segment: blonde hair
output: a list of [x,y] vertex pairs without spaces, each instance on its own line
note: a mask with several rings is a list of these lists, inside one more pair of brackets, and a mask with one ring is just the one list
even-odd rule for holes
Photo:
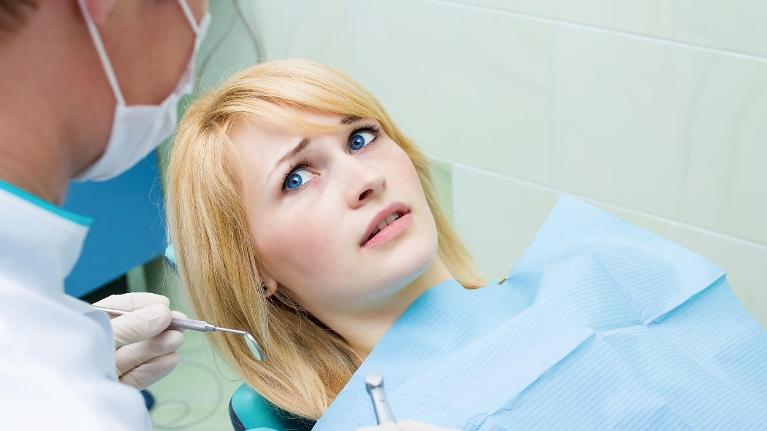
[[303,122],[295,113],[294,109],[377,120],[383,129],[409,156],[418,174],[429,206],[435,219],[438,236],[438,254],[454,278],[466,288],[477,288],[485,284],[468,253],[437,204],[427,158],[394,124],[374,97],[344,74],[322,65],[304,60],[286,60],[259,64],[233,76],[221,86],[192,103],[180,123],[173,143],[167,175],[167,203],[169,236],[175,248],[180,276],[194,310],[199,318],[221,325],[250,331],[265,351],[266,361],[260,363],[251,357],[245,344],[238,338],[210,338],[215,346],[249,385],[273,404],[286,411],[305,418],[316,419],[324,412],[360,364],[360,359],[343,339],[281,293],[266,298],[260,287],[262,268],[246,219],[242,187],[238,179],[236,157],[229,137],[239,123],[248,122],[278,126],[285,130],[316,131],[339,126],[322,126]]

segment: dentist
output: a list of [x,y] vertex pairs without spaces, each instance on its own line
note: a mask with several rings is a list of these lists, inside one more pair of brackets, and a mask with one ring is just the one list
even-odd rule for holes
[[75,264],[88,228],[88,218],[60,209],[70,179],[103,181],[121,174],[152,151],[175,128],[177,100],[192,89],[194,57],[209,23],[206,0],[0,0],[0,429],[146,430],[152,428],[142,397],[134,388],[145,387],[169,373],[176,365],[175,351],[183,342],[179,331],[165,331],[171,319],[167,298],[150,294],[130,294],[107,298],[101,305],[136,310],[112,321],[83,302],[64,294],[63,280]]

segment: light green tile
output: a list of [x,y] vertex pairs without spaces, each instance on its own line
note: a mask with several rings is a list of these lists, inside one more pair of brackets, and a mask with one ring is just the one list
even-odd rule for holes
[[140,265],[126,272],[127,284],[129,292],[146,292],[148,288],[146,280],[145,271],[144,265]]
[[228,414],[228,403],[229,399],[241,382],[221,359],[215,358],[204,339],[206,335],[186,331],[184,345],[179,351],[179,363],[174,371],[149,389],[156,399],[156,407],[150,412],[156,430],[172,429],[195,430],[226,430],[232,428]]
[[442,211],[451,223],[453,221],[452,176],[452,165],[436,160],[431,160],[431,172],[432,178],[436,191],[438,202]]
[[[231,428],[228,412],[228,400],[242,382],[221,358],[214,354],[208,342],[208,337],[221,335],[188,331],[184,331],[184,344],[179,350],[179,364],[170,374],[149,388],[157,403],[151,414],[156,430],[184,429],[188,431],[227,430]],[[144,266],[144,274],[147,290],[167,296],[171,299],[171,308],[193,317],[193,313],[175,276],[162,259],[155,259]]]

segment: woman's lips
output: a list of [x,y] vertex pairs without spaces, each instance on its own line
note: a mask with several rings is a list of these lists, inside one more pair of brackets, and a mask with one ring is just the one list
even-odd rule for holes
[[386,243],[402,234],[412,223],[412,216],[409,211],[382,229],[366,242],[362,246],[366,248],[375,247]]
[[360,246],[362,246],[370,239],[372,234],[376,231],[379,224],[392,214],[397,213],[401,216],[410,211],[410,208],[402,202],[396,201],[398,202],[393,202],[378,211],[369,223],[365,231],[360,240]]

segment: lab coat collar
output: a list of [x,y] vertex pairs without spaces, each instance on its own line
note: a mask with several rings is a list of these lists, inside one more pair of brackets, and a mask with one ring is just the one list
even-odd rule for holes
[[7,275],[29,287],[48,294],[63,294],[62,281],[72,270],[80,254],[88,229],[90,219],[60,209],[10,184],[0,181],[0,259],[0,273]]

